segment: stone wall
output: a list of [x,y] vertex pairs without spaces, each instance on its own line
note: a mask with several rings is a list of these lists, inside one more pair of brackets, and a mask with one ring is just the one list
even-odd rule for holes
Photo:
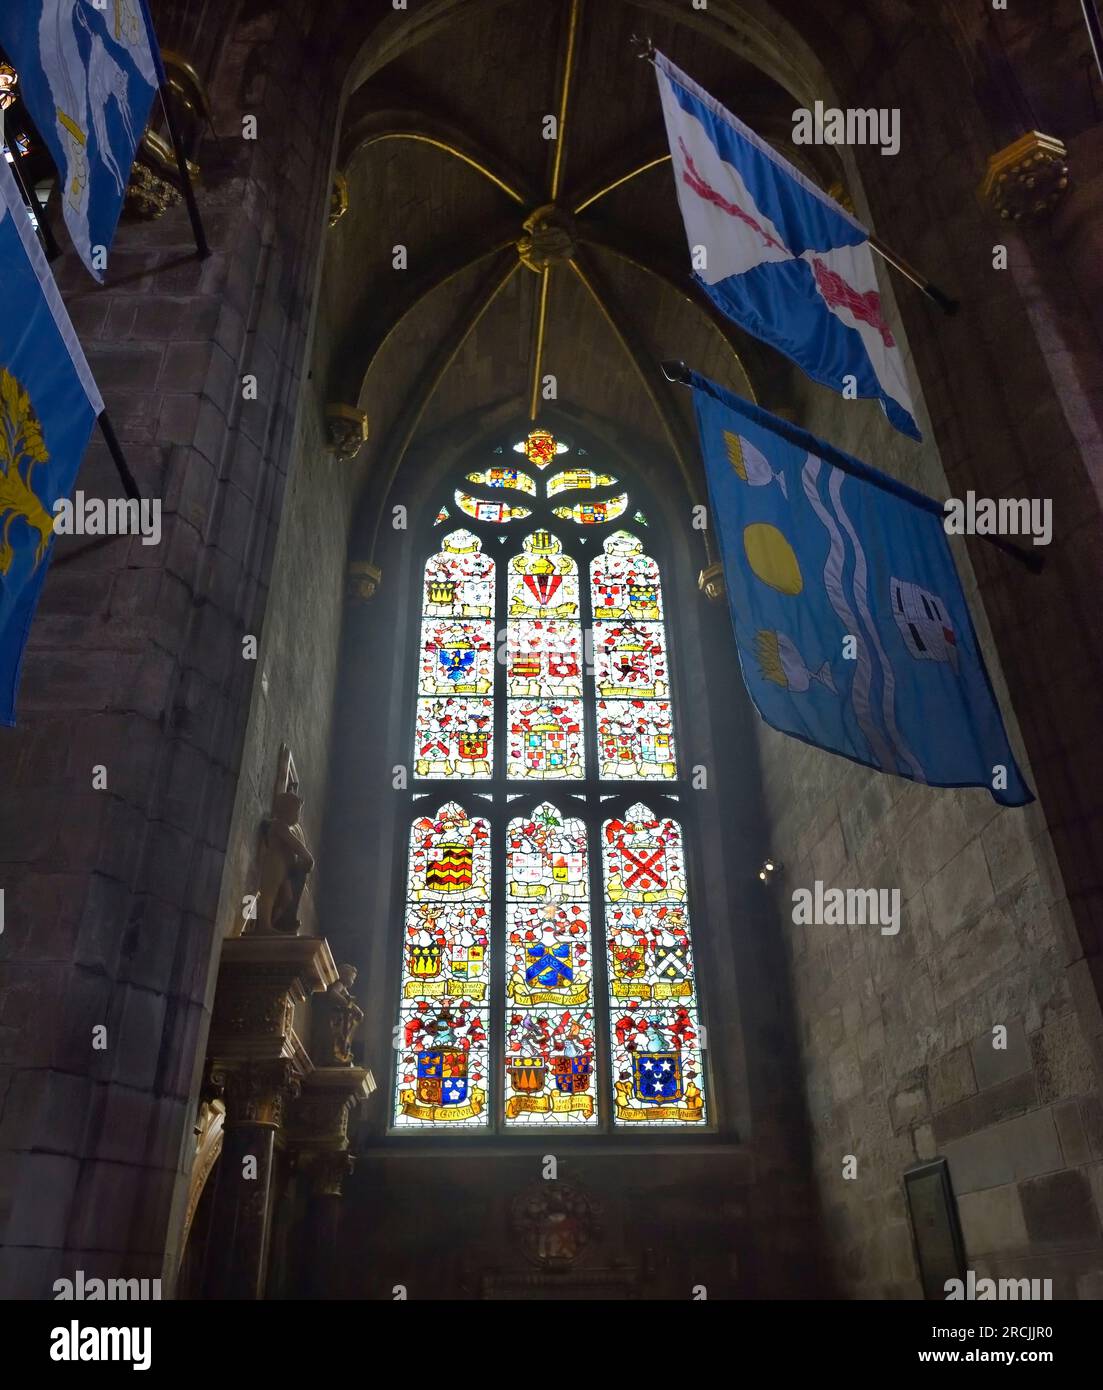
[[[54,267],[142,492],[164,502],[163,542],[146,548],[134,537],[91,546],[81,537],[58,544],[27,651],[17,729],[0,731],[6,793],[0,804],[0,884],[5,890],[7,959],[0,997],[0,1294],[36,1298],[79,1266],[92,1276],[160,1276],[174,1195],[190,1156],[190,1111],[208,1018],[215,916],[255,664],[242,661],[242,634],[260,632],[293,441],[326,206],[337,99],[321,47],[307,42],[303,7],[285,0],[251,4],[224,50],[213,94],[219,141],[204,145],[206,186],[200,198],[214,255],[199,263],[181,206],[155,224],[123,226],[114,247],[106,287],[98,289],[69,253]],[[92,495],[117,496],[121,490],[98,439],[90,448],[77,485]],[[256,143],[241,139],[244,112],[259,119]],[[287,122],[286,92],[293,83],[299,99],[296,120]],[[243,400],[241,377],[257,375],[257,400]],[[107,766],[107,790],[92,790],[92,768]],[[106,1050],[93,1050],[95,1026],[106,1026]]]
[[[852,1297],[920,1296],[901,1174],[911,1165],[939,1154],[948,1158],[969,1265],[981,1275],[1053,1278],[1055,1298],[1099,1297],[1103,1289],[1103,1118],[1097,1067],[1100,1033],[1088,885],[1099,882],[1088,846],[1092,773],[1083,763],[1063,774],[1056,769],[1090,743],[1099,635],[1091,622],[1078,626],[1076,585],[1091,591],[1095,564],[1076,536],[1098,533],[1098,498],[1088,486],[1097,421],[1097,352],[1084,297],[1062,275],[1048,227],[1014,235],[994,221],[974,193],[983,167],[983,120],[974,123],[963,151],[959,111],[952,131],[922,117],[954,66],[920,59],[928,40],[911,32],[876,80],[867,72],[861,105],[894,103],[904,109],[907,169],[871,154],[861,168],[878,232],[964,301],[960,315],[948,320],[899,279],[893,286],[925,395],[921,424],[929,441],[919,449],[887,428],[873,405],[847,402],[800,379],[782,401],[802,426],[932,495],[1037,496],[1053,499],[1055,538],[1040,578],[976,541],[954,551],[1016,752],[1033,752],[1036,766],[1022,765],[1041,802],[1026,809],[999,809],[985,790],[932,790],[868,772],[758,726],[772,852],[786,865],[774,892],[794,985],[817,1176],[836,1278]],[[827,887],[899,888],[904,909],[899,936],[882,936],[877,927],[794,926],[791,893],[820,879]],[[1073,199],[1053,228],[1075,244],[1086,213]],[[993,271],[991,247],[1009,244],[1011,270]],[[846,1154],[858,1159],[856,1179],[842,1176]],[[998,1025],[1007,1029],[1005,1050],[992,1046]]]

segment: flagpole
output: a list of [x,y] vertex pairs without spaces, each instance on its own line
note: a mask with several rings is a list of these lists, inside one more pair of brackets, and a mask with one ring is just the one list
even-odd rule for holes
[[[884,244],[879,238],[867,233],[870,248],[919,289],[948,315],[954,315],[960,306],[958,301],[953,299]],[[637,57],[655,66],[655,50],[651,38],[633,35],[628,39]],[[1082,0],[1086,7],[1092,0]]]
[[105,409],[98,417],[98,423],[123,485],[127,498],[141,501],[141,493],[128,465],[109,417]]
[[876,237],[870,234],[868,244],[873,251],[916,286],[948,315],[955,315],[960,306],[958,301],[951,298],[932,282],[927,280],[923,276]]
[[[11,153],[9,164],[22,195],[36,223],[36,231],[42,241],[47,259],[52,261],[60,255],[60,248],[42,208],[32,196],[28,189],[18,165],[19,153]],[[0,157],[4,157],[3,148],[11,149],[7,142],[5,118],[6,106],[0,105]]]
[[1103,26],[1095,0],[1080,0],[1085,21],[1088,29],[1090,42],[1101,80],[1103,80]]
[[50,226],[43,207],[35,199],[25,183],[17,161],[19,157],[14,154],[9,164],[30,213],[35,219],[36,231],[42,241],[47,260],[52,262],[62,253]]
[[157,90],[172,145],[182,186],[182,190],[196,243],[198,259],[207,259],[211,254],[181,143],[177,127],[165,94],[165,86],[162,82]]
[[[941,517],[945,517],[945,504],[902,484],[891,487],[870,473],[858,471],[840,451],[829,447],[825,462],[874,486],[878,486],[898,497]],[[1024,565],[1033,573],[1041,573],[1045,563],[1044,557],[1001,537],[977,533],[976,538],[991,544]],[[662,372],[668,381],[694,388],[693,374],[683,360],[666,360],[661,363]],[[778,430],[780,437],[786,438],[785,430]],[[787,423],[780,420],[782,427]],[[803,434],[799,427],[793,427]],[[913,494],[910,498],[905,493]]]

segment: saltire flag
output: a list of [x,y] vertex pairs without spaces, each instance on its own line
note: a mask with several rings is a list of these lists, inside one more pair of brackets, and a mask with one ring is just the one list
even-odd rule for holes
[[944,514],[938,503],[691,372],[700,441],[743,678],[759,714],[772,728],[870,767],[933,786],[986,786],[999,804],[1017,806],[1034,800],[1014,759],[944,531]]
[[154,96],[165,75],[145,0],[107,0],[99,7],[86,0],[4,0],[0,5],[0,43],[20,76],[20,94],[59,171],[64,219],[75,247],[88,270],[102,283],[108,250],[114,237],[136,151],[145,129]]
[[55,501],[70,495],[93,424],[104,406],[39,244],[8,163],[0,158],[0,282],[3,286],[3,311],[0,315],[0,723],[12,725],[23,651],[45,576],[52,546]]
[[694,271],[694,279],[722,313],[796,362],[814,380],[842,393],[848,375],[854,378],[857,396],[878,399],[895,429],[920,440],[901,352],[884,315],[866,229],[665,57],[654,55],[679,202],[691,250],[704,247],[706,268]]

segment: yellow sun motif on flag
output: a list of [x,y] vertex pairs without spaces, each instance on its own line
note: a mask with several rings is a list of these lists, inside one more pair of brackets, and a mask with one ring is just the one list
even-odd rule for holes
[[754,523],[745,527],[743,535],[744,547],[749,565],[757,577],[772,588],[786,595],[797,596],[803,589],[803,580],[797,558],[789,542],[779,529],[766,523]]

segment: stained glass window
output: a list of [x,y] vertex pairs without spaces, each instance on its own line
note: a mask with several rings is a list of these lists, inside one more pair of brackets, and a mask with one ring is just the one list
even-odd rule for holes
[[443,805],[434,818],[422,816],[413,823],[409,847],[402,971],[402,1001],[395,1041],[398,1064],[394,1124],[399,1128],[478,1127],[487,1125],[488,1034],[487,985],[489,975],[491,850],[489,824],[453,802]]
[[605,540],[602,553],[591,561],[591,598],[594,623],[596,702],[600,776],[622,780],[674,780],[677,774],[660,577],[657,564],[643,553],[642,543],[628,531],[617,531]]
[[617,485],[618,479],[611,474],[595,472],[587,468],[575,468],[560,472],[549,478],[547,485],[547,497],[553,497],[564,491],[580,489],[592,489],[600,487]]
[[507,977],[504,1117],[507,1127],[540,1124],[559,1126],[596,1124],[597,1117],[587,835],[584,821],[567,817],[546,801],[528,817],[519,817],[509,822],[506,833],[507,935]]
[[553,515],[561,519],[570,520],[581,526],[601,525],[614,520],[623,515],[628,506],[628,495],[623,493],[605,500],[588,502],[578,502],[571,506],[562,506],[553,509]]
[[681,1125],[705,1120],[700,1032],[688,911],[686,871],[680,824],[636,803],[622,819],[608,819],[602,827],[607,954],[611,964],[610,1017],[615,1124]]
[[466,473],[466,481],[492,488],[503,488],[521,491],[530,495],[536,495],[536,483],[529,475],[516,468],[493,467],[488,469]]
[[421,656],[414,741],[414,769],[416,777],[455,779],[489,778],[492,773],[493,735],[493,659],[494,561],[483,553],[479,539],[464,529],[444,536],[441,550],[427,561],[423,575]]
[[[692,812],[678,770],[666,606],[660,568],[640,539],[646,520],[623,470],[610,471],[601,458],[540,477],[485,457],[454,472],[446,493],[450,506],[430,507],[421,587],[410,836],[402,908],[402,957],[393,1112],[394,1131],[482,1131],[511,1134],[534,1128],[613,1132],[651,1126],[688,1133],[710,1124],[683,832]],[[513,447],[541,472],[570,447],[538,427]],[[444,529],[452,499],[463,514],[462,529]],[[588,500],[555,506],[557,496],[590,493]],[[501,525],[530,517],[528,535]],[[498,491],[497,500],[469,493],[466,486]],[[635,801],[645,781],[650,805]],[[497,564],[486,551],[504,543]],[[457,782],[472,784],[461,803]]]
[[479,499],[461,490],[455,490],[454,499],[456,504],[464,514],[477,521],[497,523],[501,524],[531,515],[530,510],[520,506],[512,505],[503,501]]
[[568,451],[569,446],[555,439],[548,430],[537,428],[529,432],[525,439],[514,444],[515,451],[523,453],[530,462],[540,469],[547,467],[557,455]]
[[521,552],[509,562],[507,591],[508,777],[519,779],[567,779],[583,777],[584,746],[583,659],[577,562],[563,553],[560,539],[544,529],[525,537]]

